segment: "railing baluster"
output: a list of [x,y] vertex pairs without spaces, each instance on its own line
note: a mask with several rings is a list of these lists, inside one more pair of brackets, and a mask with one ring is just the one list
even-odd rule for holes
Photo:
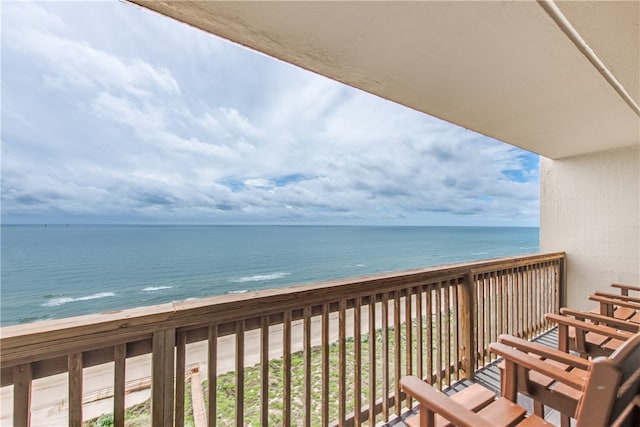
[[433,373],[433,304],[432,296],[434,289],[433,285],[429,285],[425,296],[426,300],[425,306],[426,312],[425,316],[426,320],[426,343],[427,347],[426,356],[426,380],[428,384],[432,385],[434,384]]
[[283,314],[283,411],[282,426],[287,427],[291,425],[291,312],[286,310]]
[[544,301],[546,292],[544,287],[542,285],[542,275],[543,277],[542,269],[545,267],[543,262],[536,271],[536,285],[537,287],[536,292],[538,295],[538,311],[539,315],[538,319],[539,327],[537,333],[537,335],[544,332],[545,328],[545,321],[544,317],[545,311],[545,305]]
[[413,297],[411,288],[406,290],[405,303],[405,366],[405,374],[410,376],[413,372],[413,312],[412,303]]
[[389,295],[385,292],[382,296],[382,355],[383,359],[382,366],[382,393],[383,397],[382,404],[382,413],[385,421],[389,419],[389,392],[390,394],[389,378],[390,374],[389,369],[389,322],[388,301]]
[[510,268],[509,271],[509,281],[508,279],[510,305],[510,334],[515,336],[517,333],[517,320],[518,316],[517,299],[518,296],[517,291],[517,276],[514,268]]
[[260,320],[260,424],[264,426],[269,424],[268,412],[269,406],[269,316],[262,316]]
[[530,308],[530,313],[529,320],[531,324],[530,329],[531,338],[537,335],[537,328],[538,323],[537,314],[538,310],[537,303],[537,298],[535,286],[535,266],[531,264],[528,268],[529,282]]
[[321,342],[322,372],[322,388],[321,417],[322,426],[327,426],[329,423],[329,380],[330,376],[329,353],[329,304],[323,304],[322,309]]
[[241,320],[236,322],[235,335],[236,340],[235,363],[235,408],[236,426],[244,426],[244,337],[244,321]]
[[536,298],[534,284],[534,266],[530,265],[528,268],[529,285],[530,307],[529,317],[530,327],[530,337],[533,338],[536,334],[537,320],[535,316],[536,310]]
[[532,338],[534,330],[533,309],[533,304],[534,298],[532,290],[533,286],[531,284],[531,266],[527,265],[524,270],[527,277],[527,321],[527,339]]
[[83,391],[83,360],[82,353],[74,353],[69,355],[68,356],[68,379],[69,394],[68,398],[69,406],[69,427],[81,427],[82,423]]
[[509,333],[508,301],[508,292],[506,284],[506,271],[500,271],[499,276],[500,291],[501,297],[502,308],[501,329],[502,333]]
[[452,313],[451,317],[453,321],[452,329],[451,333],[453,338],[452,350],[453,349],[454,372],[456,381],[461,379],[460,370],[459,335],[460,331],[458,321],[459,317],[458,296],[459,279],[455,279],[451,281],[452,297]]
[[[491,296],[492,314],[491,320],[492,324],[492,331],[491,338],[490,342],[495,342],[500,332],[500,326],[499,322],[500,316],[499,310],[500,310],[499,298],[499,294],[497,284],[497,279],[496,272],[492,271],[489,275],[490,279]],[[491,353],[489,353],[491,360],[495,359]]]
[[442,330],[442,282],[438,282],[436,289],[435,299],[436,313],[436,358],[435,362],[438,387],[441,391],[443,387],[442,368],[443,361],[442,348],[443,341]]
[[312,378],[311,361],[311,307],[309,305],[303,309],[303,338],[304,342],[303,347],[303,364],[304,376],[303,393],[304,425],[307,427],[311,425],[311,382]]
[[186,332],[180,332],[177,334],[176,351],[176,370],[175,389],[176,391],[174,417],[175,419],[174,423],[175,427],[184,427],[184,414],[185,392],[186,348]]
[[[552,263],[547,263],[545,267],[544,274],[544,286],[547,292],[545,292],[545,302],[546,306],[545,308],[545,312],[553,312],[553,293],[548,290],[550,282],[549,277],[549,271],[551,268]],[[546,324],[547,328],[549,326],[548,321]]]
[[527,266],[521,267],[522,273],[523,299],[523,309],[524,313],[523,318],[523,338],[528,339],[530,335],[530,296],[529,291],[528,270]]
[[353,328],[354,334],[353,338],[354,342],[353,369],[354,399],[354,426],[361,426],[361,383],[362,385],[361,376],[362,372],[361,359],[361,301],[360,297],[357,297],[354,302],[354,306],[353,310],[354,314],[354,321]]
[[13,421],[15,427],[28,427],[31,423],[31,410],[32,380],[33,376],[32,371],[32,365],[29,363],[14,366],[12,370],[13,384]]
[[480,274],[475,275],[476,297],[475,304],[476,302],[476,331],[477,337],[476,341],[477,349],[477,368],[484,365],[483,355],[484,341],[484,333],[486,329],[484,325],[484,298],[483,275]]
[[[405,375],[412,375],[413,365],[413,345],[412,332],[413,328],[412,313],[412,289],[410,288],[406,290],[405,299]],[[406,404],[408,408],[412,408],[412,399],[408,396]]]
[[417,352],[416,356],[417,362],[417,370],[416,374],[420,379],[424,378],[423,366],[424,360],[423,337],[423,307],[422,303],[423,293],[423,285],[421,285],[416,288],[415,300],[416,302],[416,342]]
[[217,357],[218,325],[213,324],[208,327],[208,427],[215,427],[217,419]]
[[400,315],[400,291],[396,291],[394,294],[394,368],[394,395],[395,411],[396,415],[401,415],[401,405],[399,380],[401,375],[401,338]]
[[486,364],[491,361],[491,357],[488,351],[488,345],[491,341],[492,326],[491,323],[491,303],[490,282],[487,274],[485,273],[482,280],[484,291],[484,323],[485,327],[484,336],[483,359],[483,363]]
[[444,290],[444,307],[446,307],[445,314],[445,324],[444,328],[445,332],[445,347],[444,351],[445,369],[445,374],[447,386],[451,384],[451,337],[452,333],[450,321],[451,308],[450,303],[450,282],[446,282]]
[[524,290],[524,279],[522,269],[521,267],[517,267],[517,278],[518,298],[517,302],[518,310],[518,330],[517,337],[524,337],[525,319],[524,301],[525,297]]
[[338,397],[339,401],[338,410],[338,425],[343,427],[346,416],[346,324],[346,300],[342,298],[339,302],[338,329],[339,362],[338,370],[339,374]]
[[[124,427],[125,407],[126,358],[127,344],[119,344],[114,347],[114,398],[113,421],[114,427]],[[177,425],[177,427],[181,427],[181,425]]]
[[369,394],[368,399],[369,411],[368,415],[369,425],[375,425],[376,415],[376,365],[377,361],[376,356],[376,346],[377,342],[376,329],[376,294],[371,294],[369,297],[369,306],[368,323],[369,345],[368,349],[369,361]]

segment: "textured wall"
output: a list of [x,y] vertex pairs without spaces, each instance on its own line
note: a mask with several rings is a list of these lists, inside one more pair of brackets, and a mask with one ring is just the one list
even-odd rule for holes
[[542,251],[565,251],[567,255],[567,305],[574,308],[589,308],[595,305],[585,298],[596,289],[605,290],[612,281],[640,285],[640,148],[636,146],[631,148],[557,160],[551,160],[540,157],[540,235]]

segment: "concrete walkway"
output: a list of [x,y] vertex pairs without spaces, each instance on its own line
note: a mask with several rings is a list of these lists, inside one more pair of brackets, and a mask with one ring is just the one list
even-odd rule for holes
[[191,395],[193,416],[195,427],[207,427],[207,420],[201,383],[199,372],[195,369],[191,375],[190,381],[191,385]]

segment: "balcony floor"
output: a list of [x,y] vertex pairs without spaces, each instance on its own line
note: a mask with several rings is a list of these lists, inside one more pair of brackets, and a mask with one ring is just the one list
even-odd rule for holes
[[[448,395],[452,395],[475,383],[478,383],[500,395],[500,373],[497,365],[502,360],[499,359],[482,368],[476,372],[474,380],[463,380],[456,383],[443,391]],[[532,340],[533,341],[555,349],[557,348],[557,328],[555,328]],[[403,421],[417,414],[417,409],[413,409],[385,425],[389,427],[407,427]],[[560,425],[560,420],[558,411],[549,408],[545,408],[545,420],[555,425]],[[518,394],[518,404],[527,410],[528,413],[533,413],[532,399]]]

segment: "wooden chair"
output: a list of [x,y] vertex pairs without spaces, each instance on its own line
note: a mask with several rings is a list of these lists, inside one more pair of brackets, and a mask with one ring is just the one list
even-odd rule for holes
[[640,309],[640,297],[629,296],[629,291],[640,291],[640,287],[630,285],[613,283],[611,286],[620,290],[620,294],[616,294],[597,291],[588,298],[599,301],[600,305],[587,312],[563,308],[559,311],[564,317],[553,314],[547,314],[547,319],[558,324],[558,349],[566,352],[570,350],[577,352],[583,357],[608,356],[623,342],[633,334],[640,332],[640,310],[633,309],[636,305]]
[[[502,396],[482,408],[470,409],[439,392],[416,377],[405,377],[400,380],[401,388],[405,393],[418,401],[419,405],[420,426],[453,425],[465,427],[484,427],[515,426],[528,427],[552,425],[535,414],[527,415],[524,409],[514,403],[518,392],[533,375],[547,376],[555,383],[573,391],[577,399],[574,412],[577,427],[603,427],[607,426],[628,427],[640,425],[638,394],[640,393],[640,334],[636,334],[619,347],[609,358],[599,358],[589,361],[568,354],[531,343],[526,344],[524,351],[520,350],[523,341],[513,337],[501,336],[503,342],[490,344],[490,351],[504,357],[506,362],[502,392]],[[585,373],[576,375],[551,363],[545,363],[548,359],[567,364],[581,370]],[[529,354],[530,349],[542,354]],[[441,417],[440,422],[436,424],[436,415]]]
[[619,319],[636,323],[640,323],[640,297],[634,297],[601,292],[598,291],[589,296],[589,300],[599,303],[599,306],[592,310],[603,315]]
[[612,283],[610,286],[616,288],[620,290],[620,294],[624,296],[628,296],[630,291],[640,292],[640,286],[627,285],[627,284]]
[[558,325],[558,350],[566,352],[573,351],[577,352],[580,356],[585,358],[601,356],[608,356],[635,333],[640,332],[640,324],[634,324],[610,317],[588,312],[582,312],[564,308],[560,310],[562,315],[551,313],[545,315],[546,319]]

